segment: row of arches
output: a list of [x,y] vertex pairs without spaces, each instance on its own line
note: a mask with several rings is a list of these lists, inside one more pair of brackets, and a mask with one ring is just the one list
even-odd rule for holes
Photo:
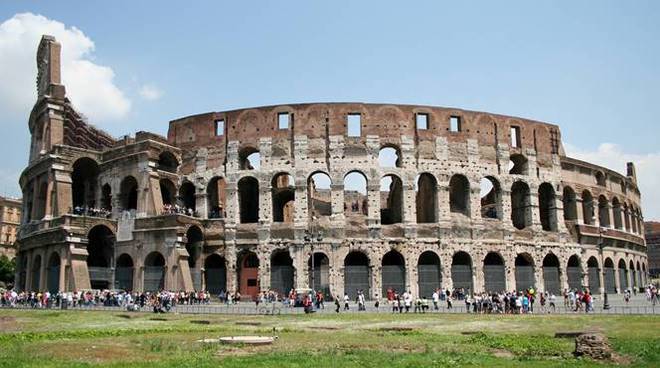
[[578,202],[581,202],[582,218],[584,224],[589,225],[594,225],[597,218],[599,227],[608,227],[639,234],[643,234],[643,220],[641,211],[632,204],[621,202],[616,196],[612,197],[611,201],[604,195],[600,195],[595,199],[589,190],[583,190],[579,198],[571,186],[565,186],[563,192],[564,219],[568,221],[573,221],[578,220]]

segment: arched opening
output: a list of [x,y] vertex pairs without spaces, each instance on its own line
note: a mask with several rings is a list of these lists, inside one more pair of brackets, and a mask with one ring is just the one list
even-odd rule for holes
[[629,262],[629,287],[631,288],[635,288],[639,286],[639,282],[637,278],[638,274],[637,269],[636,271],[634,263],[631,259]]
[[115,287],[116,289],[129,291],[133,290],[133,285],[134,265],[133,260],[130,255],[124,253],[118,257],[116,261],[115,274]]
[[401,180],[396,176],[391,174],[382,177],[380,183],[381,210],[380,208],[381,225],[386,225],[400,223],[402,222],[403,202],[403,189]]
[[618,264],[619,284],[622,292],[624,290],[630,289],[631,285],[630,286],[629,272],[623,259],[621,259]]
[[225,218],[226,198],[226,182],[224,178],[220,177],[213,177],[209,182],[207,186],[207,196],[208,218],[212,219],[221,218]]
[[584,216],[583,220],[585,225],[593,225],[594,221],[594,208],[593,197],[589,191],[586,190],[582,192],[582,200],[583,216]]
[[401,167],[401,159],[400,150],[395,146],[386,146],[380,149],[378,159],[380,168]]
[[42,182],[38,187],[38,191],[37,195],[36,204],[37,207],[35,219],[39,220],[43,219],[46,215],[46,211],[48,195],[48,182]]
[[615,228],[620,230],[623,229],[622,214],[622,209],[621,204],[618,199],[619,198],[614,197],[612,200],[613,216],[613,223]]
[[580,290],[582,286],[582,272],[581,268],[580,259],[577,255],[572,255],[569,259],[567,265],[567,279],[569,288],[575,290]]
[[480,187],[481,218],[502,219],[502,211],[501,190],[499,182],[493,177],[489,176],[481,178]]
[[196,216],[196,198],[195,194],[196,192],[194,184],[188,181],[184,181],[181,186],[179,190],[179,197],[184,208],[186,213],[190,215]]
[[51,294],[55,294],[60,291],[59,279],[60,273],[60,267],[61,263],[59,254],[57,252],[53,252],[50,256],[48,263],[47,274],[47,289]]
[[642,285],[640,286],[646,287],[648,284],[648,275],[646,267],[646,264],[643,263],[641,266],[642,272],[642,277],[641,275],[642,281]]
[[347,255],[344,261],[344,290],[351,300],[355,300],[359,291],[362,291],[367,300],[370,296],[370,284],[371,274],[368,257],[364,253],[357,251],[353,251]]
[[157,169],[160,170],[173,173],[176,173],[179,163],[174,154],[168,151],[163,151],[159,156],[157,164]]
[[387,295],[388,288],[389,289],[396,293],[402,293],[406,291],[405,261],[402,255],[395,250],[391,250],[383,256],[382,263],[382,286],[381,295]]
[[294,219],[295,203],[295,185],[294,178],[290,175],[286,173],[281,173],[274,176],[271,184],[272,210],[273,222],[293,223]]
[[99,170],[98,165],[93,159],[84,157],[77,160],[73,165],[73,170],[71,176],[72,199],[74,210],[77,208],[94,208],[97,188],[97,179]]
[[440,259],[436,253],[432,251],[425,251],[420,256],[418,262],[418,288],[419,296],[423,298],[431,298],[433,293],[442,287],[442,276],[441,263]]
[[240,223],[257,223],[259,219],[259,182],[253,177],[242,177],[238,183],[239,204],[240,210]]
[[331,180],[327,174],[322,172],[318,172],[311,175],[308,180],[308,210],[311,219],[318,219],[322,217],[330,216],[332,213],[332,203]]
[[120,185],[120,199],[123,211],[137,210],[138,194],[138,184],[136,179],[131,176],[126,176],[122,181]]
[[115,235],[109,228],[103,225],[97,225],[90,230],[88,236],[87,253],[88,251],[87,262],[91,287],[93,289],[108,289],[112,287],[113,275],[113,271],[111,267],[113,263],[115,240]]
[[212,294],[217,295],[226,290],[226,262],[224,258],[217,254],[212,254],[205,258],[204,266],[204,270],[206,290]]
[[596,171],[595,177],[596,183],[597,185],[605,187],[606,185],[606,177],[602,172],[598,171],[597,173]]
[[518,254],[515,260],[515,269],[516,289],[519,291],[523,291],[532,288],[536,289],[535,281],[534,266],[533,258],[527,253],[521,253],[523,254]]
[[415,189],[416,189],[416,215],[417,223],[433,223],[437,222],[437,182],[434,176],[428,173],[422,173],[417,177]]
[[530,199],[530,191],[529,187],[525,182],[517,181],[512,185],[511,192],[511,204],[512,208],[511,215],[511,219],[514,227],[518,229],[523,229],[531,225],[532,219],[532,215]]
[[367,178],[360,172],[354,171],[348,173],[344,178],[344,207],[345,215],[349,217],[347,223],[355,221],[364,221],[368,213],[367,182]]
[[544,288],[546,292],[550,292],[556,295],[560,295],[562,289],[560,279],[560,264],[558,259],[556,255],[550,253],[545,256],[543,262],[543,266]]
[[605,292],[610,293],[616,293],[616,287],[615,276],[614,263],[609,257],[604,260],[604,272],[603,272]]
[[158,252],[151,252],[146,256],[144,263],[144,291],[159,291],[164,289],[165,273],[165,260],[162,254]]
[[30,289],[33,291],[39,291],[41,290],[40,285],[41,268],[41,264],[42,260],[40,255],[37,255],[32,262],[31,268],[32,266],[31,284]]
[[509,169],[509,174],[514,175],[528,175],[528,161],[526,157],[520,154],[515,154],[510,156]]
[[239,153],[239,163],[241,170],[260,170],[260,165],[261,157],[260,153],[256,148],[250,147],[244,147]]
[[308,264],[308,269],[310,269],[309,276],[309,285],[313,290],[322,292],[325,297],[332,298],[332,294],[330,292],[330,283],[329,279],[330,273],[329,258],[323,253],[317,252],[309,257]]
[[288,251],[286,250],[281,250],[273,253],[271,257],[271,289],[283,296],[287,295],[294,288],[294,272],[293,261]]
[[632,232],[635,233],[637,233],[637,226],[636,211],[634,207],[634,206],[631,205],[630,208],[630,215]]
[[454,290],[463,289],[467,295],[473,291],[473,284],[472,261],[468,253],[460,251],[455,253],[452,259],[451,273],[453,286]]
[[451,176],[449,184],[449,189],[450,211],[453,213],[458,213],[470,217],[470,185],[468,180],[465,176],[458,174]]
[[108,211],[108,212],[112,211],[112,190],[110,184],[106,184],[102,186],[102,190],[101,205],[102,209]]
[[245,251],[237,258],[238,266],[239,292],[244,296],[248,297],[251,299],[257,296],[260,290],[258,275],[259,264],[259,260],[255,253],[250,251]]
[[555,191],[551,184],[547,183],[542,183],[539,187],[538,193],[539,203],[539,212],[542,229],[546,231],[556,231],[557,229],[556,202],[555,204]]
[[600,286],[600,277],[599,264],[596,258],[592,256],[588,260],[587,264],[588,284],[591,293],[595,293],[599,292]]
[[504,260],[498,252],[489,252],[483,260],[484,273],[485,291],[489,293],[498,293],[506,291],[506,276]]
[[201,277],[201,271],[198,266],[198,261],[201,255],[203,247],[204,237],[202,230],[197,226],[190,226],[186,233],[186,243],[185,247],[188,254],[188,263],[193,283],[194,290],[202,290]]
[[638,260],[635,275],[636,275],[635,280],[635,287],[640,288],[644,287],[641,265],[639,261]]
[[562,198],[564,215],[564,220],[569,221],[573,221],[577,220],[577,204],[576,195],[573,189],[567,186],[568,187],[564,187],[563,192]]
[[610,227],[609,202],[605,196],[601,195],[598,199],[599,217],[600,228],[601,227]]
[[164,205],[165,209],[169,209],[171,205],[172,206],[176,204],[176,188],[170,179],[160,179],[159,183],[163,205]]
[[627,204],[625,203],[624,202],[623,209],[623,214],[625,226],[625,230],[628,232],[632,231],[631,230],[630,217],[630,210]]

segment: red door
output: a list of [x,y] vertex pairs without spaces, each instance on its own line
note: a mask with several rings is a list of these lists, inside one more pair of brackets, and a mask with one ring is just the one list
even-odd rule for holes
[[257,257],[254,253],[248,253],[243,258],[240,264],[239,281],[239,291],[242,297],[241,299],[248,300],[252,299],[258,295],[259,291],[258,269],[259,265],[259,261]]

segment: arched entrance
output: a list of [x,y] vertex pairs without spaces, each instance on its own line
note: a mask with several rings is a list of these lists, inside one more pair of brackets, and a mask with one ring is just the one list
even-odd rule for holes
[[609,258],[606,258],[604,264],[604,284],[605,292],[610,293],[616,293],[615,273],[613,261]]
[[189,181],[184,181],[179,189],[179,198],[183,206],[186,211],[186,214],[192,213],[193,216],[197,216],[195,212],[196,212],[196,189],[193,183]]
[[625,290],[630,289],[629,274],[625,261],[621,259],[618,264],[619,283],[621,290],[619,291],[623,292]]
[[634,288],[638,286],[639,284],[637,277],[638,273],[635,268],[633,261],[631,260],[629,263],[629,276],[630,274],[629,282],[630,288]]
[[92,208],[96,205],[95,201],[97,184],[96,183],[99,169],[98,168],[98,164],[91,158],[84,157],[77,160],[73,165],[73,170],[71,176],[72,203],[75,211],[76,208]]
[[253,177],[244,177],[239,180],[238,185],[239,213],[240,219],[240,223],[257,223],[259,219],[259,182]]
[[532,258],[529,254],[523,253],[522,254],[518,254],[515,260],[515,269],[516,289],[519,291],[526,290],[530,288],[536,288],[535,286],[534,263]]
[[[582,273],[579,256],[573,254],[569,259],[567,265],[567,278],[569,289],[580,290],[582,286]],[[596,274],[597,276],[597,269]]]
[[258,295],[259,291],[259,282],[258,278],[259,260],[256,254],[250,251],[247,251],[238,257],[238,267],[239,291],[242,296],[252,298]]
[[275,252],[271,257],[271,289],[283,296],[286,296],[294,286],[294,272],[293,261],[288,251],[286,250],[280,250]]
[[126,176],[122,181],[120,185],[120,199],[122,210],[127,211],[133,210],[137,210],[138,194],[138,184],[136,179],[131,176]]
[[440,259],[437,254],[431,251],[425,251],[420,256],[418,262],[418,280],[419,296],[423,298],[431,298],[431,297],[435,290],[441,288],[442,284],[442,276]]
[[286,173],[281,173],[274,176],[271,183],[272,211],[272,216],[273,222],[277,222],[292,223],[294,220],[294,213],[295,209],[294,205],[295,201],[295,182],[293,176]]
[[201,229],[197,226],[193,225],[186,231],[186,250],[188,253],[188,264],[193,283],[193,288],[200,291],[202,287],[201,282],[201,270],[198,264],[198,261],[202,251],[204,237]]
[[489,293],[498,293],[506,290],[506,275],[504,261],[500,254],[493,252],[489,252],[484,259],[484,283],[485,291]]
[[344,291],[353,301],[357,296],[357,292],[362,290],[365,298],[370,298],[370,281],[371,275],[368,257],[364,253],[357,251],[353,251],[347,255],[344,261]]
[[318,252],[309,258],[308,263],[308,269],[312,269],[309,273],[309,284],[312,289],[322,292],[326,298],[331,298],[332,296],[330,292],[329,271],[330,270],[328,257],[323,253]]
[[473,290],[473,282],[472,263],[471,258],[467,252],[458,252],[454,254],[452,261],[452,266],[451,271],[453,287],[455,289],[464,289],[466,294],[470,294]]
[[591,293],[598,293],[600,288],[600,276],[598,260],[593,256],[588,259],[587,265],[588,285]]
[[543,263],[544,288],[546,292],[550,292],[556,295],[561,295],[560,270],[560,266],[558,258],[554,254],[550,253],[544,258]]
[[31,266],[32,268],[31,282],[31,286],[30,287],[32,291],[40,291],[40,284],[41,278],[40,280],[41,270],[41,264],[42,260],[40,255],[39,255],[34,258],[34,259]]
[[222,291],[226,291],[226,263],[224,258],[217,254],[212,254],[206,258],[204,264],[205,274],[205,280],[206,290],[212,294],[218,295]]
[[144,277],[144,291],[159,291],[164,289],[165,271],[165,258],[158,252],[152,252],[145,258]]
[[405,261],[402,255],[395,250],[391,250],[383,256],[382,263],[382,271],[381,275],[382,283],[382,295],[387,295],[387,290],[390,289],[397,293],[402,293],[406,291]]
[[114,275],[111,266],[113,263],[115,239],[114,233],[105,225],[97,225],[90,230],[88,236],[87,253],[88,251],[87,262],[91,287],[93,289],[108,289],[112,287]]
[[60,269],[61,264],[59,255],[57,252],[53,252],[50,257],[48,262],[47,277],[47,289],[52,295],[60,291],[60,287],[59,283]]
[[115,270],[115,288],[120,290],[133,291],[133,286],[134,264],[130,255],[126,254],[122,254],[117,258]]
[[418,178],[416,182],[416,211],[417,223],[433,223],[437,222],[437,182],[434,176],[428,173],[422,173]]

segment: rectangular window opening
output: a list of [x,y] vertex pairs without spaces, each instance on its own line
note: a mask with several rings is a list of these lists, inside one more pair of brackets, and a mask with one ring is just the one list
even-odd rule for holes
[[220,136],[224,135],[224,129],[225,123],[223,119],[220,119],[215,121],[215,136]]
[[282,112],[284,113],[278,113],[278,127],[280,130],[289,129],[290,125],[290,114],[286,112]]
[[451,116],[450,119],[450,131],[453,132],[460,132],[461,130],[461,121],[460,117],[456,116]]
[[424,113],[417,113],[416,116],[416,126],[417,130],[427,130],[428,128],[428,114]]
[[360,137],[361,135],[361,114],[357,113],[352,113],[347,115],[347,124],[348,136],[351,137]]
[[511,129],[511,147],[519,148],[521,145],[520,127],[516,126],[512,126]]

